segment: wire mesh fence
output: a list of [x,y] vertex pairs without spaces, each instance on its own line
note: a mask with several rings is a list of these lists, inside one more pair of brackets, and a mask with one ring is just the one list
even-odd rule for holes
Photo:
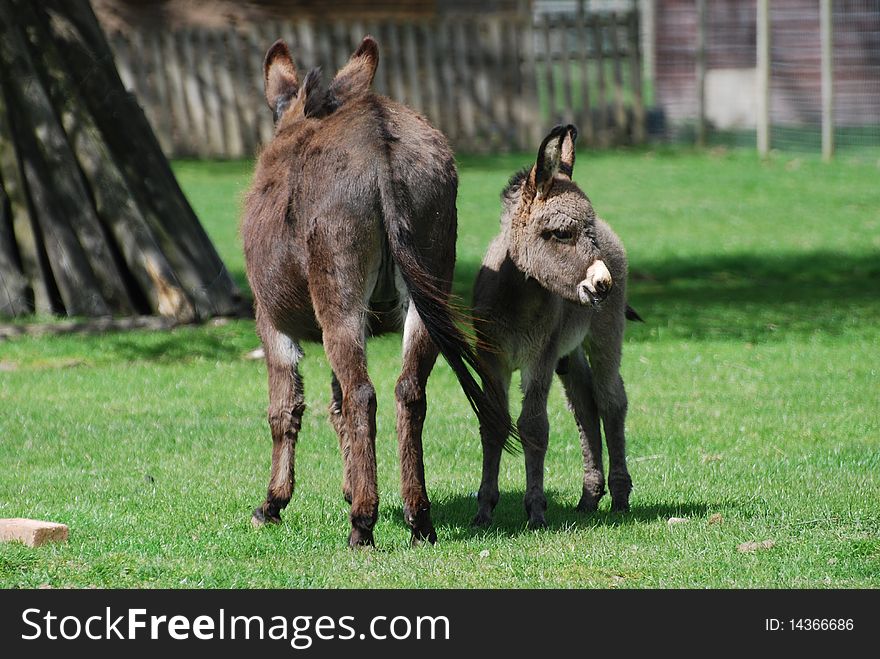
[[[822,148],[823,92],[821,0],[769,0],[769,73],[768,108],[770,147],[783,150],[818,151]],[[709,142],[754,145],[756,128],[761,120],[759,60],[756,54],[759,29],[758,0],[712,0],[705,3],[705,64],[703,116],[708,127]],[[831,6],[831,99],[834,144],[838,150],[849,151],[880,148],[880,0],[832,0]],[[663,134],[668,140],[694,140],[701,115],[698,79],[698,0],[650,0],[652,21],[648,28],[656,42],[653,57],[647,58],[656,104],[664,120]]]

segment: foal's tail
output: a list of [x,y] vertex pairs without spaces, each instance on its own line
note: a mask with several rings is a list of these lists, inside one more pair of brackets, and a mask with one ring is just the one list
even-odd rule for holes
[[[457,324],[464,319],[448,302],[448,296],[438,284],[438,279],[421,265],[413,233],[410,195],[406,187],[395,183],[393,179],[380,176],[380,192],[383,221],[392,256],[401,274],[413,303],[431,338],[454,372],[468,401],[483,427],[506,430],[503,448],[514,453],[517,448],[510,438],[519,436],[511,420],[505,396],[501,395],[498,386],[490,376],[468,340]],[[477,382],[474,373],[481,379],[482,387]]]

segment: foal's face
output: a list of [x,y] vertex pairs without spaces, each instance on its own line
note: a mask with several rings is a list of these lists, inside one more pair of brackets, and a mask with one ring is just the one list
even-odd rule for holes
[[612,287],[611,276],[603,261],[595,233],[595,213],[589,200],[571,179],[574,162],[574,144],[577,132],[573,125],[556,127],[543,141],[535,164],[530,172],[514,176],[502,196],[511,231],[511,257],[517,267],[552,292],[571,302],[596,307],[606,298]]

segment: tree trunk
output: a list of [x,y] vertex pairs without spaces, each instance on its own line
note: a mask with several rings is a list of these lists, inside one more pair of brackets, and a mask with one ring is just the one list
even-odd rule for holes
[[28,0],[0,0],[0,315],[21,316],[37,312],[94,317],[154,314],[184,322],[237,313],[241,306],[239,292],[183,194],[139,105],[124,87],[115,68],[112,53],[87,0],[51,0],[35,4]]

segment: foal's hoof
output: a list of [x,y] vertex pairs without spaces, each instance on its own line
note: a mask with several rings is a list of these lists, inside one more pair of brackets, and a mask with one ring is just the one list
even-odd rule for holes
[[480,512],[473,518],[471,523],[473,527],[480,528],[486,528],[490,526],[492,522],[492,516],[486,513]]
[[350,533],[348,541],[349,548],[352,549],[375,547],[375,544],[372,530],[362,529],[353,527]]
[[599,497],[584,494],[580,499],[576,507],[576,511],[582,513],[589,513],[596,512],[598,509]]
[[276,513],[272,514],[272,513],[267,514],[261,506],[253,510],[251,522],[255,528],[259,528],[267,524],[277,524],[281,522],[280,514]]
[[620,498],[616,499],[612,498],[611,512],[616,513],[624,513],[629,512],[630,508],[628,498]]
[[531,530],[538,530],[547,528],[548,524],[543,516],[529,519],[528,524],[528,528]]

